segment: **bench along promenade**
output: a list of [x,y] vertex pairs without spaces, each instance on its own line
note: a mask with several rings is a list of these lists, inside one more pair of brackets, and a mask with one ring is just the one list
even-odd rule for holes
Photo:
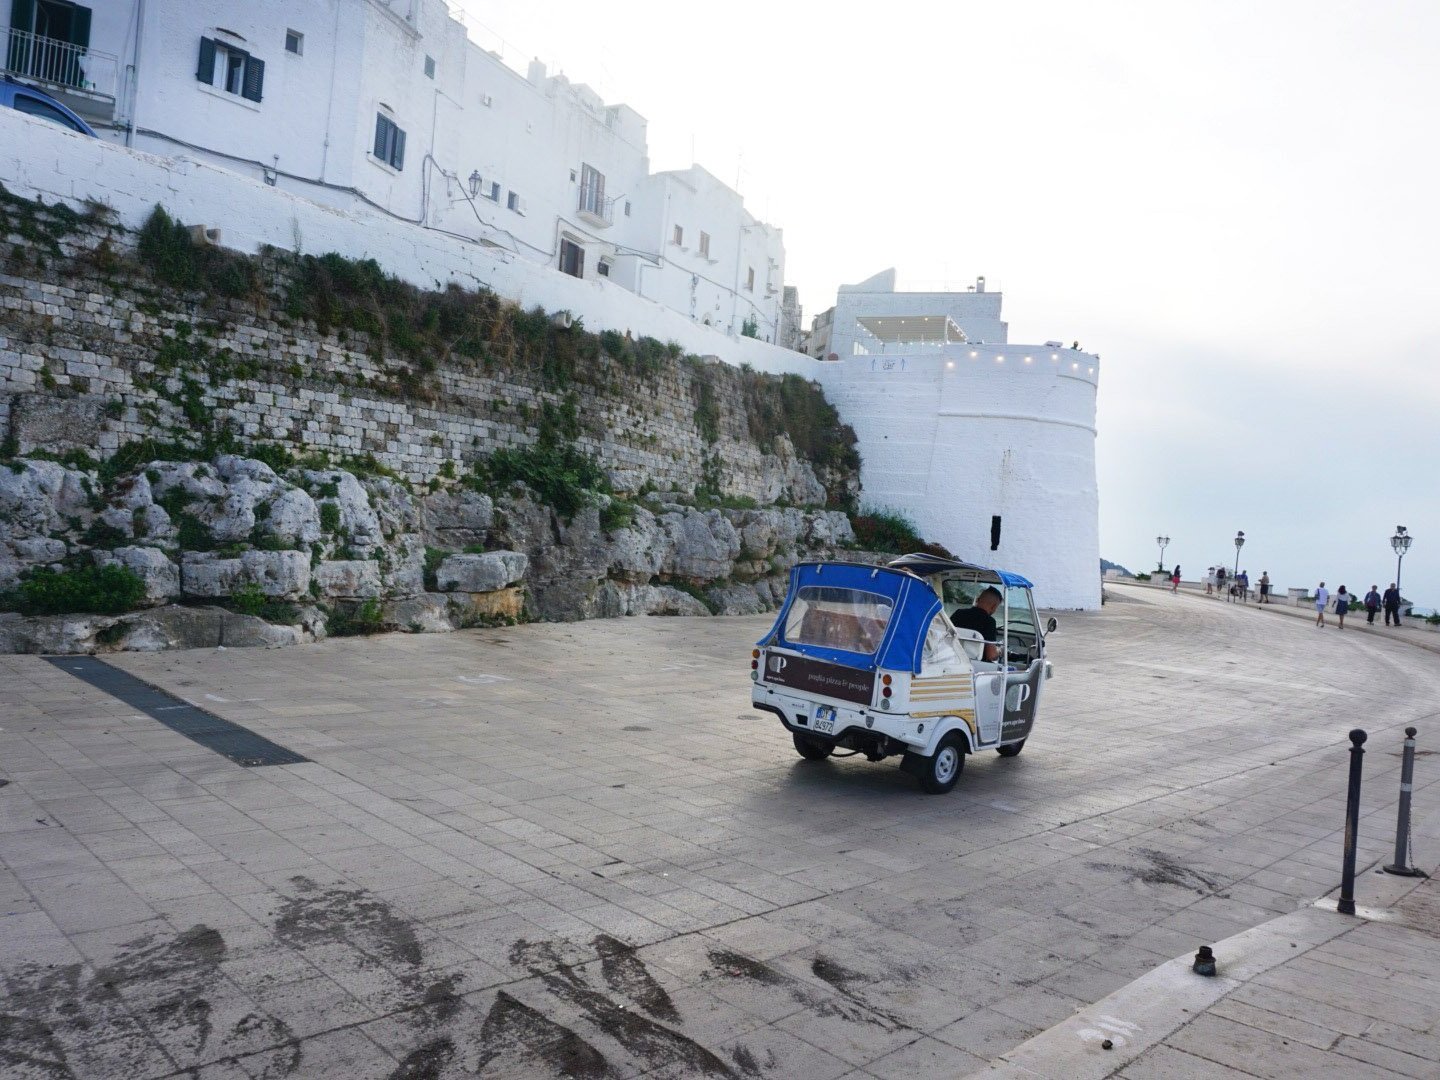
[[[1437,657],[1377,634],[1320,633],[1299,620],[1137,588],[1113,588],[1103,612],[1061,616],[1048,652],[1056,667],[1035,732],[1020,757],[977,756],[949,797],[928,798],[897,768],[845,760],[801,761],[775,721],[749,708],[748,654],[767,618],[643,618],[336,640],[284,650],[203,650],[84,659],[0,656],[0,980],[6,990],[0,1072],[8,1076],[683,1077],[1224,1076],[1434,1076],[1438,1054],[1434,885],[1372,872],[1392,859],[1403,729],[1417,726],[1421,750],[1436,749]],[[1350,728],[1369,731],[1358,831],[1357,915],[1331,908],[1340,877]],[[1414,778],[1413,861],[1434,873],[1440,844],[1435,757],[1421,753]],[[1201,944],[1219,959],[1214,978],[1189,970]]]

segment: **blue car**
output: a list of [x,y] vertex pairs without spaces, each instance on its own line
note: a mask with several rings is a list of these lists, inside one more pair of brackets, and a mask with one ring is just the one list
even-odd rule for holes
[[0,78],[0,107],[7,107],[51,122],[75,132],[91,137],[97,137],[89,125],[74,112],[58,101],[46,94],[29,86],[18,83],[8,78]]

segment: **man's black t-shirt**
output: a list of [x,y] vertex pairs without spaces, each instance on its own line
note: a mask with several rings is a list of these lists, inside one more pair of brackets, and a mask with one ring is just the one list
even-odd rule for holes
[[993,617],[981,609],[973,606],[968,608],[957,609],[951,617],[951,622],[957,628],[978,631],[987,642],[996,642],[998,638],[998,626]]

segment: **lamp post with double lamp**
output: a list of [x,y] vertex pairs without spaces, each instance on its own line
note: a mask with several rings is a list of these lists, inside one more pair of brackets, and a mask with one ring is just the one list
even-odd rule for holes
[[1397,556],[1397,569],[1395,586],[1398,594],[1401,588],[1401,568],[1404,556],[1410,548],[1413,538],[1408,535],[1406,526],[1396,526],[1396,534],[1390,538],[1391,545]]
[[1158,566],[1158,570],[1163,572],[1165,568],[1163,559],[1164,551],[1172,540],[1167,536],[1156,536],[1156,542],[1160,551],[1160,556]]
[[1238,531],[1234,539],[1234,543],[1236,550],[1236,557],[1234,571],[1232,578],[1238,577],[1238,566],[1241,549],[1245,542],[1245,535],[1243,531]]

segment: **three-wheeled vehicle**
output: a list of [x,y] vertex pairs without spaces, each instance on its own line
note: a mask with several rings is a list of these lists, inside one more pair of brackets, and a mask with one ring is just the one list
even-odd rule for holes
[[[903,754],[901,769],[918,777],[926,792],[941,794],[954,788],[967,754],[993,748],[1006,758],[1019,754],[1032,730],[1044,681],[1053,673],[1045,655],[1045,633],[1056,628],[1053,617],[1042,631],[1035,613],[1031,582],[1017,574],[917,553],[881,566],[842,563],[801,563],[792,570],[788,594],[773,626],[752,652],[752,706],[776,715],[791,733],[796,751],[808,760],[822,760],[841,748],[864,754],[870,762]],[[957,629],[950,617],[966,610],[963,622],[976,622],[975,605],[993,610],[993,645],[977,630]]]

